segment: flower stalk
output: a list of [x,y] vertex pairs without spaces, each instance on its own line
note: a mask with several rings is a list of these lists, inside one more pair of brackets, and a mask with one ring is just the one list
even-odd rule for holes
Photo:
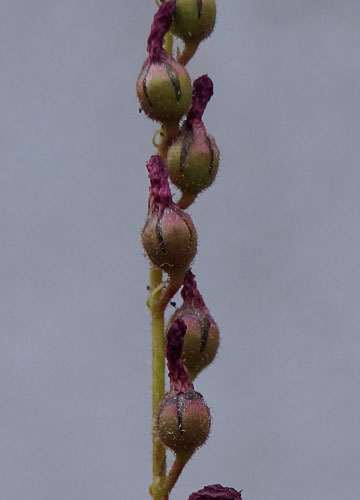
[[[201,42],[210,35],[215,25],[216,9],[215,0],[154,0],[158,8],[154,18],[147,44],[148,56],[141,68],[136,85],[136,89],[141,108],[149,118],[160,123],[160,130],[154,134],[153,143],[158,152],[148,160],[147,166],[150,183],[147,219],[142,231],[142,244],[150,262],[150,291],[147,303],[151,317],[152,347],[152,465],[153,479],[149,491],[154,500],[166,500],[185,466],[195,451],[205,443],[209,434],[211,423],[210,411],[201,394],[194,389],[193,380],[215,357],[219,342],[219,331],[202,298],[190,268],[197,251],[197,234],[192,219],[185,210],[194,202],[198,194],[209,187],[215,178],[219,162],[219,152],[213,138],[207,133],[202,117],[206,106],[213,93],[213,83],[206,74],[192,82],[185,66],[196,53]],[[183,304],[170,319],[165,337],[164,317],[168,304],[182,286]],[[174,204],[169,184],[169,173],[172,183],[182,191],[179,201]],[[182,40],[185,46],[182,52],[177,49],[177,59],[173,57],[173,35]],[[218,484],[191,496],[205,492],[210,494],[209,498],[220,498]],[[166,465],[167,449],[175,455],[168,474]],[[165,393],[165,363],[167,359],[169,390]]]
[[149,305],[151,317],[152,343],[152,418],[153,422],[152,429],[152,436],[153,448],[152,457],[153,481],[159,481],[166,476],[166,457],[165,448],[158,437],[155,423],[158,407],[164,395],[165,381],[165,362],[163,353],[165,349],[165,339],[163,334],[164,328],[164,313],[161,306],[161,291],[158,286],[162,285],[162,272],[151,265],[150,274],[150,295],[151,299]]

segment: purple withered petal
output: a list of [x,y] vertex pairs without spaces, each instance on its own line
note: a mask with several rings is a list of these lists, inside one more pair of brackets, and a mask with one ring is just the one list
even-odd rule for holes
[[173,204],[172,197],[168,181],[168,170],[166,165],[158,155],[153,155],[146,164],[150,181],[149,193],[149,206],[148,204],[149,213],[157,212],[161,214],[165,207],[171,206]]
[[204,300],[197,287],[197,282],[196,284],[195,276],[190,269],[188,270],[185,275],[183,283],[183,287],[181,293],[184,302],[184,306],[193,309],[199,310],[203,310],[207,312],[207,309]]
[[159,8],[154,17],[153,22],[147,44],[147,49],[149,54],[149,58],[151,62],[157,61],[163,58],[168,58],[169,56],[163,48],[164,37],[170,28],[174,15],[176,6],[174,1],[162,3]]
[[207,75],[203,75],[197,79],[193,82],[192,97],[191,106],[189,111],[187,115],[187,123],[189,127],[196,120],[201,120],[206,106],[213,94],[213,84],[211,79]]
[[169,329],[166,336],[167,340],[167,345],[165,353],[167,361],[169,380],[170,378],[170,391],[185,392],[190,389],[194,389],[189,377],[186,366],[181,359],[180,360],[187,327],[184,321],[179,318],[172,325]]
[[241,489],[238,493],[235,489],[227,487],[223,487],[222,485],[218,484],[210,485],[204,487],[203,489],[193,493],[190,495],[188,500],[242,500]]

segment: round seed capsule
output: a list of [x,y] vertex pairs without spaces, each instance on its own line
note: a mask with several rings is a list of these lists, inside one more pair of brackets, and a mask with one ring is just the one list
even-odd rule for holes
[[179,394],[174,391],[167,393],[164,397],[159,407],[157,422],[157,428],[159,437],[165,446],[174,451],[176,455],[186,454],[190,454],[205,443],[210,432],[211,418],[209,409],[205,403],[201,394],[192,390],[188,390],[187,392]]

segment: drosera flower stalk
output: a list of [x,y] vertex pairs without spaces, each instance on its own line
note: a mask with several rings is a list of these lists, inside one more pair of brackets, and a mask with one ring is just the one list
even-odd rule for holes
[[[143,247],[150,261],[150,294],[147,302],[151,316],[152,348],[152,458],[153,478],[149,491],[154,500],[168,500],[170,492],[193,453],[207,441],[211,424],[210,412],[201,394],[194,390],[193,381],[197,374],[214,359],[219,345],[219,331],[202,298],[190,268],[197,251],[197,235],[192,219],[184,210],[193,202],[198,194],[212,184],[218,168],[219,154],[215,141],[206,131],[202,118],[204,110],[213,93],[213,83],[206,74],[195,80],[193,86],[185,66],[195,54],[200,43],[211,34],[215,24],[216,12],[215,0],[155,0],[157,7],[147,44],[148,57],[143,64],[136,82],[136,90],[141,108],[149,118],[160,123],[160,130],[154,134],[153,143],[159,152],[148,160],[147,166],[150,182],[147,218],[141,236]],[[191,494],[188,500],[241,500],[241,492],[215,484]],[[183,305],[176,310],[169,323],[166,336],[164,330],[164,314],[171,299],[182,285]],[[176,61],[173,57],[173,34],[182,39],[185,48]],[[168,179],[170,170],[171,181],[181,190],[182,195],[177,205],[173,202]],[[175,458],[168,473],[166,464],[166,449],[171,450]],[[165,394],[165,360],[167,360],[170,388]],[[179,123],[185,114],[186,118],[179,131]],[[169,277],[163,281],[163,273]],[[161,140],[155,142],[158,134]]]
[[[186,271],[195,256],[197,247],[197,235],[191,217],[173,203],[168,182],[168,174],[166,165],[158,155],[153,155],[147,163],[147,167],[150,181],[148,208],[148,215],[142,233],[142,240],[144,248],[152,264],[150,275],[151,294],[148,303],[151,310],[152,322],[153,354],[152,368],[153,392],[153,486],[151,491],[154,491],[154,485],[160,485],[165,477],[165,470],[166,459],[164,447],[159,440],[156,429],[155,419],[158,408],[164,392],[164,351],[165,347],[164,334],[164,311],[171,298],[181,286]],[[169,275],[168,283],[162,283],[162,269]]]
[[[168,182],[168,174],[166,165],[158,155],[153,155],[147,163],[147,167],[150,181],[148,208],[148,216],[142,232],[142,240],[144,248],[152,264],[153,268],[151,272],[150,281],[153,285],[152,290],[153,299],[150,303],[152,317],[153,345],[153,420],[164,391],[164,311],[171,298],[181,286],[185,273],[196,253],[197,247],[197,234],[191,218],[173,203]],[[158,438],[156,432],[154,419],[153,428],[153,471],[155,484],[159,483],[164,476],[165,460],[165,451]],[[170,277],[166,287],[162,283],[162,272],[160,276],[156,269],[165,271]],[[160,296],[156,293],[163,290]],[[157,287],[157,279],[161,282]]]

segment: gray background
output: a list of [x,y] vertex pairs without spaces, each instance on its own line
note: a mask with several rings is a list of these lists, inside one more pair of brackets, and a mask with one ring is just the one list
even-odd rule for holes
[[[207,72],[214,80],[215,94],[204,117],[209,132],[214,135],[223,155],[216,184],[190,209],[199,234],[200,246],[194,269],[201,290],[222,332],[222,347],[216,361],[195,384],[213,410],[213,429],[208,443],[196,454],[173,493],[172,500],[186,500],[190,492],[215,481],[244,490],[244,500],[274,499],[279,500],[353,500],[360,496],[359,367],[359,250],[360,2],[356,0],[229,0],[218,3],[218,21],[214,35],[202,46],[189,68],[193,78]],[[145,306],[148,264],[141,251],[139,233],[145,219],[148,183],[144,163],[154,151],[150,140],[156,126],[139,113],[133,85],[145,56],[146,41],[155,6],[153,0],[2,0],[0,24],[1,171],[0,176],[1,243],[0,434],[0,499],[5,500],[137,500],[146,498],[150,474],[150,342],[148,313]]]

